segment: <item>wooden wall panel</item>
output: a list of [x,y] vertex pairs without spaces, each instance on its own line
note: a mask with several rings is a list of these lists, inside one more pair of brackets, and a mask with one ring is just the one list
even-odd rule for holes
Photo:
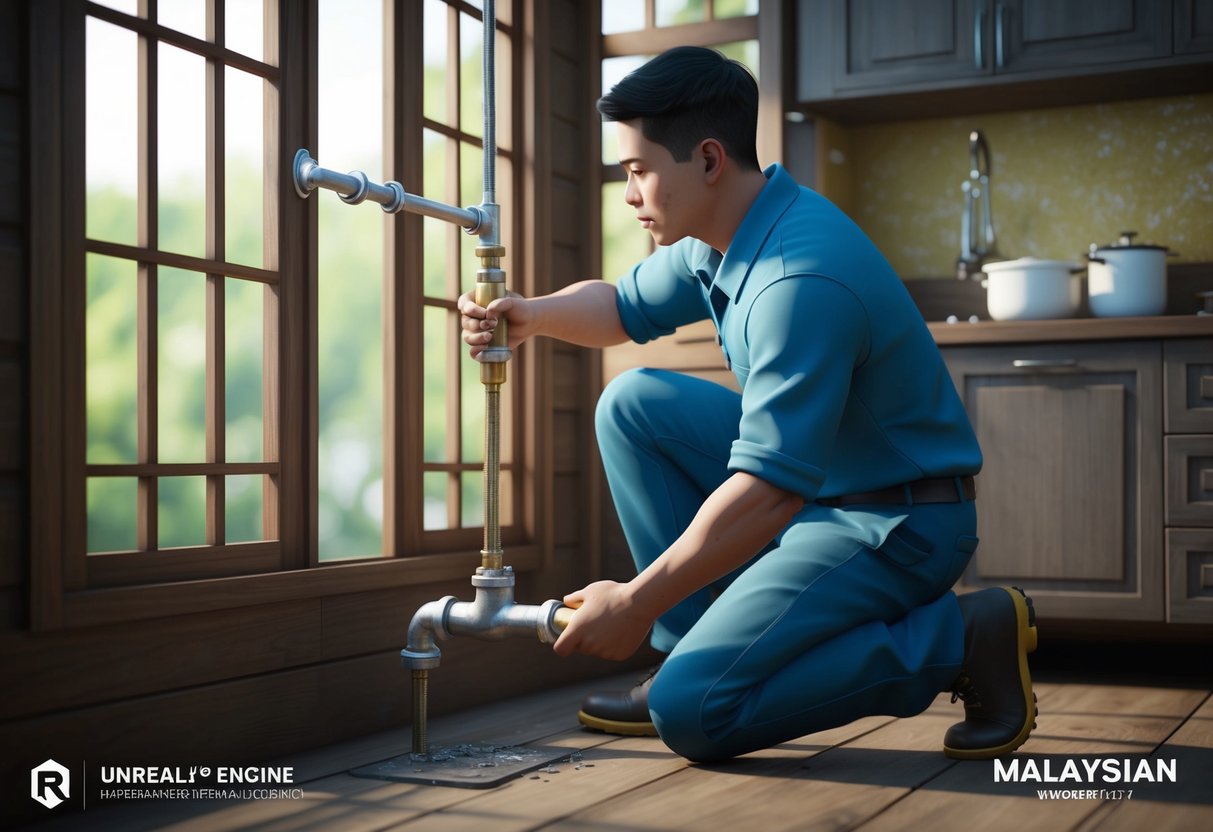
[[579,143],[581,132],[576,124],[561,118],[553,118],[550,123],[552,134],[552,168],[554,173],[569,179],[575,179],[584,174],[582,168],[587,167],[584,152]]
[[22,46],[22,36],[25,30],[23,9],[21,0],[0,0],[0,19],[3,23],[0,27],[0,90],[14,90],[20,87],[23,76],[22,68],[24,53]]
[[559,288],[589,278],[597,276],[598,266],[588,269],[584,264],[583,249],[577,245],[562,244],[554,242],[550,249],[551,269],[550,279],[554,289]]
[[27,431],[24,410],[26,398],[24,394],[23,371],[17,359],[0,357],[0,391],[4,391],[0,398],[0,473],[14,473],[20,471],[23,466]]
[[22,209],[24,198],[22,186],[22,168],[20,161],[24,120],[20,98],[12,93],[0,93],[0,224],[18,225],[22,222],[25,213]]
[[16,587],[21,585],[23,577],[23,554],[25,550],[25,544],[23,532],[20,481],[15,475],[0,475],[0,587]]
[[573,123],[577,122],[586,106],[593,107],[593,102],[587,102],[580,92],[578,67],[570,60],[553,51],[550,79],[551,78],[552,115],[558,118],[563,118]]
[[585,358],[585,350],[574,348],[560,347],[552,350],[552,407],[556,410],[577,410],[582,403],[581,389],[585,382],[585,374],[582,368],[582,363]]
[[554,439],[553,458],[553,471],[557,474],[575,474],[580,472],[582,452],[582,416],[580,412],[556,412],[553,416],[553,435]]
[[552,215],[552,241],[557,244],[574,247],[584,243],[586,213],[582,208],[586,187],[581,183],[553,175],[551,189]]
[[0,343],[14,343],[24,340],[27,331],[25,294],[25,245],[21,235],[15,227],[0,227]]

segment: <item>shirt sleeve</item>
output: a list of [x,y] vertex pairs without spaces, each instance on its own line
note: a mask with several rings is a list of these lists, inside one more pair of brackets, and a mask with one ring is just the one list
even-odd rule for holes
[[754,301],[745,326],[751,366],[743,392],[739,438],[733,442],[728,469],[752,474],[808,501],[815,499],[826,477],[832,448],[850,392],[852,373],[867,355],[869,324],[864,306],[850,290],[833,279],[811,275],[784,278],[766,287]]
[[688,239],[670,246],[662,246],[618,280],[616,286],[616,304],[623,327],[632,340],[643,343],[673,332],[680,326],[704,319],[709,316],[693,261],[697,259]]

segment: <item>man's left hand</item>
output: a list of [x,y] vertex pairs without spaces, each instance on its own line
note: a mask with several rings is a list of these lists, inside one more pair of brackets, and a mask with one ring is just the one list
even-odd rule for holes
[[578,609],[552,648],[558,655],[567,656],[577,652],[610,660],[622,660],[628,658],[640,647],[653,623],[651,619],[640,613],[632,602],[628,585],[610,581],[598,581],[564,597],[565,605]]

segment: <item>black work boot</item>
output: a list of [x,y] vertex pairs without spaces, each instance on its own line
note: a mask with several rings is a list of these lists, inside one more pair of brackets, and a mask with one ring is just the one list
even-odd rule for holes
[[651,718],[647,703],[649,689],[660,665],[654,668],[629,691],[620,691],[593,693],[586,697],[578,714],[579,721],[588,728],[611,734],[631,736],[656,736],[657,732]]
[[961,672],[952,686],[952,701],[964,700],[965,720],[952,726],[947,732],[944,745],[945,755],[957,759],[989,759],[1008,754],[1023,744],[1036,726],[1037,709],[1026,656],[1037,647],[1037,632],[1032,601],[1018,588],[996,587],[958,597],[965,624],[965,653]]

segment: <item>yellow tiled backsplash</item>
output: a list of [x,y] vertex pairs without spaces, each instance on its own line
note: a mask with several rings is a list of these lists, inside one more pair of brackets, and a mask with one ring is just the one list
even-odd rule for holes
[[1008,113],[851,127],[838,140],[846,151],[826,155],[843,170],[849,193],[833,194],[879,246],[904,278],[952,276],[958,252],[963,199],[960,184],[968,175],[968,134],[973,128],[983,131],[991,152],[992,210],[999,248],[1004,257],[1080,258],[1090,243],[1113,243],[1122,230],[1139,231],[1138,241],[1165,245],[1181,254],[1169,262],[1213,262],[1213,95],[1197,95]]

